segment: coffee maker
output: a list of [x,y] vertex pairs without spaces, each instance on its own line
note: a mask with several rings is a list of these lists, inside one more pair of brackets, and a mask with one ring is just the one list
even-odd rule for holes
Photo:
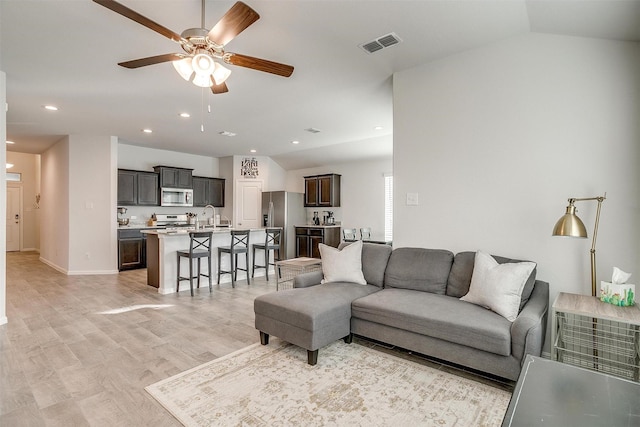
[[334,225],[335,223],[335,218],[332,211],[325,211],[326,215],[326,216],[323,217],[324,225]]

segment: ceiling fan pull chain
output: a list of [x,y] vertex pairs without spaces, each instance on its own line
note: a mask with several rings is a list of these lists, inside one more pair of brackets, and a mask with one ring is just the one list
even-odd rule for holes
[[202,88],[201,97],[201,108],[202,106],[201,113],[201,132],[204,132],[204,90],[206,89]]

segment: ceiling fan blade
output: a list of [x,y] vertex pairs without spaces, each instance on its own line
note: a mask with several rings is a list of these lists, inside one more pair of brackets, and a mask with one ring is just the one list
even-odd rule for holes
[[259,14],[244,3],[239,1],[234,4],[210,31],[207,36],[209,40],[220,46],[224,46],[244,30],[260,18]]
[[211,86],[212,93],[215,94],[219,94],[228,92],[228,87],[227,87],[225,82],[222,83],[216,86],[215,84]]
[[133,69],[141,67],[155,64],[183,59],[185,55],[172,53],[173,54],[166,54],[149,57],[133,60],[122,62],[117,64],[126,68]]
[[113,0],[92,0],[95,2],[113,11],[138,23],[176,42],[181,43],[186,42],[180,35],[131,9]]
[[244,55],[232,53],[230,53],[224,56],[224,61],[230,64],[240,66],[257,70],[278,75],[285,77],[290,77],[294,70],[294,67],[289,65],[274,62],[262,59]]

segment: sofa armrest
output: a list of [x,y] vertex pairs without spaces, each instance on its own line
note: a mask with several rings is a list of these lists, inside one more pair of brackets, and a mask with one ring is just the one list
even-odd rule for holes
[[546,331],[549,301],[549,283],[536,280],[533,291],[529,300],[511,326],[512,355],[523,362],[525,354],[531,354],[536,356],[540,356],[544,342]]
[[293,288],[302,288],[314,286],[319,285],[324,277],[322,271],[311,271],[313,272],[303,273],[298,275],[294,277],[293,284]]

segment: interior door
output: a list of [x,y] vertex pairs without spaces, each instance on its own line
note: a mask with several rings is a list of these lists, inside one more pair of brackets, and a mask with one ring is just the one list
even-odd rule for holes
[[6,216],[6,251],[20,251],[20,225],[21,221],[20,206],[20,198],[21,188],[17,187],[7,187]]
[[239,180],[236,182],[235,213],[235,227],[248,229],[253,228],[258,228],[262,226],[261,204],[262,200],[262,181],[250,180]]

